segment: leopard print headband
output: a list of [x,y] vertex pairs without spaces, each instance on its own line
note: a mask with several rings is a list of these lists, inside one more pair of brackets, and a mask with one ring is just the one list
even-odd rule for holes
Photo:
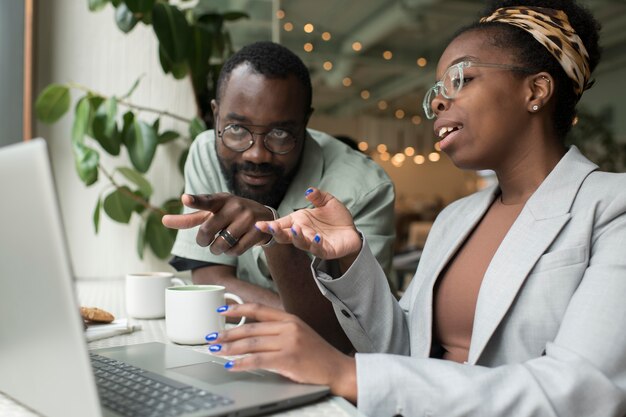
[[552,54],[562,66],[569,78],[574,81],[574,90],[578,96],[592,85],[589,81],[590,77],[589,56],[583,43],[571,25],[566,14],[560,10],[539,7],[519,6],[513,7],[498,8],[491,16],[481,18],[480,23],[491,22],[500,22],[516,26],[528,32]]

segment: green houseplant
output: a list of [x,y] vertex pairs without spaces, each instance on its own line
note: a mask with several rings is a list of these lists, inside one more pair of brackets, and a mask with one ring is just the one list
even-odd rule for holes
[[578,112],[576,121],[567,138],[567,143],[576,145],[584,155],[598,165],[601,170],[612,172],[622,172],[626,171],[626,143],[621,143],[615,139],[615,136],[610,126],[614,115],[610,109],[605,109],[595,114],[585,108],[581,108]]
[[[151,26],[157,38],[159,59],[163,71],[179,80],[188,79],[192,85],[198,115],[190,119],[165,110],[155,109],[133,103],[132,95],[141,80],[140,76],[126,93],[121,95],[107,95],[75,83],[51,84],[42,91],[36,100],[35,109],[38,120],[47,123],[54,123],[70,110],[72,100],[71,93],[76,91],[80,95],[75,105],[71,141],[76,170],[82,182],[89,187],[104,179],[105,185],[93,212],[93,224],[97,234],[102,212],[115,221],[128,224],[133,214],[141,217],[137,238],[137,253],[142,259],[146,245],[159,259],[167,258],[175,240],[176,232],[161,225],[161,218],[164,214],[180,212],[182,208],[178,195],[159,203],[152,201],[154,187],[143,175],[149,170],[158,146],[174,141],[182,141],[185,145],[177,161],[181,174],[190,145],[197,135],[213,125],[210,102],[215,96],[217,78],[223,62],[233,51],[231,40],[225,22],[247,17],[243,12],[218,13],[209,0],[201,0],[193,4],[186,1],[171,2],[167,0],[87,0],[90,11],[99,11],[110,3],[114,9],[115,23],[122,32],[128,33],[140,23]],[[118,157],[124,147],[132,166],[120,166],[112,169],[102,165],[100,153],[105,152]],[[172,118],[184,123],[187,131],[161,130],[161,118]],[[139,111],[154,116],[149,122],[139,116]]]

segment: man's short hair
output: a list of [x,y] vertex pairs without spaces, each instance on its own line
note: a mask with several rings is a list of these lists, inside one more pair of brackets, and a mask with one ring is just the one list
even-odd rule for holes
[[291,75],[295,76],[301,83],[305,91],[305,111],[307,112],[311,108],[312,100],[312,89],[309,71],[300,58],[295,54],[284,46],[268,41],[262,41],[250,44],[242,48],[228,59],[223,66],[220,73],[217,84],[217,101],[221,98],[225,86],[233,70],[241,64],[246,63],[256,72],[263,75],[268,78],[276,78],[285,79]]

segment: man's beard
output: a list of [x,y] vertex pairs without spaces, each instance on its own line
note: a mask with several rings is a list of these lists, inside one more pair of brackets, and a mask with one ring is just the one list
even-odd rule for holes
[[[259,164],[255,164],[247,161],[241,164],[233,164],[227,167],[222,160],[218,158],[221,169],[230,190],[237,196],[253,200],[261,204],[269,206],[277,209],[285,194],[290,184],[294,174],[284,175],[284,169],[267,163]],[[237,179],[237,174],[241,171],[252,173],[259,173],[263,174],[272,173],[277,179],[269,192],[263,191],[254,187],[243,183]]]

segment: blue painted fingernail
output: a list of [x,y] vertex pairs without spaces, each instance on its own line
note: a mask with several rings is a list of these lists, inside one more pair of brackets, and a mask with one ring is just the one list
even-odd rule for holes
[[219,313],[227,311],[229,307],[228,305],[224,305],[220,307],[215,310]]
[[218,332],[214,332],[205,336],[205,340],[209,342],[216,340],[218,337]]
[[321,237],[320,236],[316,234],[314,238],[315,243],[319,243],[321,239]]
[[296,231],[292,226],[291,228],[290,228],[293,235],[296,236],[298,235]]
[[220,344],[217,344],[209,346],[209,350],[212,352],[217,352],[221,351],[222,347]]
[[235,364],[234,361],[229,361],[225,363],[224,366],[226,369],[230,369],[234,367]]
[[269,231],[271,234],[275,234],[275,230],[270,226],[268,224]]
[[261,230],[258,226],[257,227],[255,223],[254,227],[255,229],[261,231]]
[[313,190],[312,188],[308,188],[305,192],[305,196],[307,196],[314,191]]

